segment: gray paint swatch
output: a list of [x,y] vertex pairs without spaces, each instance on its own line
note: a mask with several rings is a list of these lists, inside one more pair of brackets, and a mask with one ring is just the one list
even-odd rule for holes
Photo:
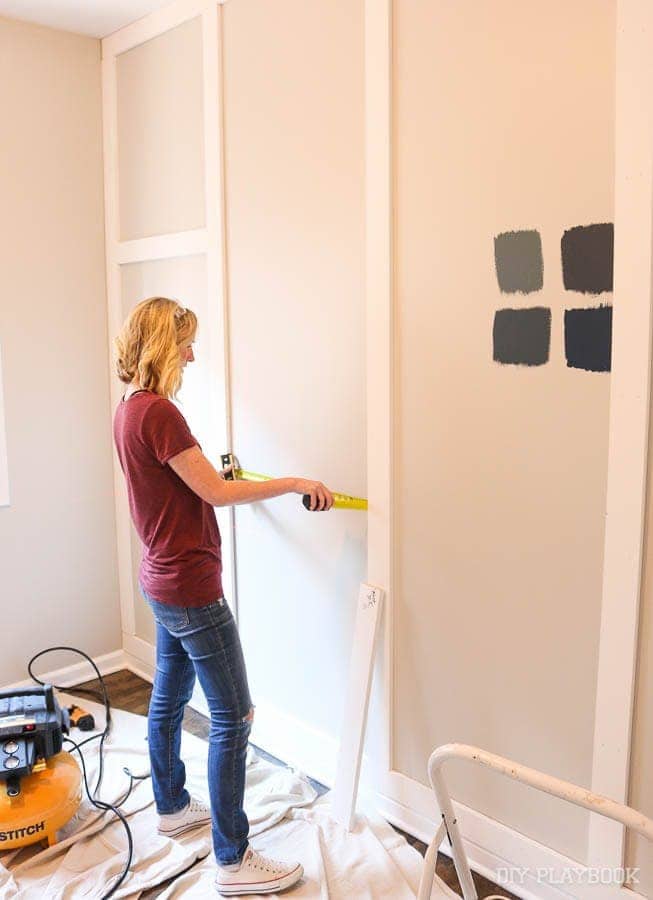
[[535,366],[545,364],[549,359],[551,328],[551,309],[541,307],[535,307],[526,309],[499,309],[495,314],[493,330],[493,359],[497,362],[504,364]]
[[611,368],[612,306],[601,306],[596,308],[574,309],[566,310],[564,318],[565,336],[565,354],[567,366],[595,372],[609,372]]
[[613,291],[614,227],[612,223],[601,223],[584,226],[577,226],[564,232],[561,242],[563,281],[565,289],[593,294]]
[[535,230],[522,230],[518,231],[501,233],[494,238],[495,265],[498,283],[501,291],[505,293],[514,293],[518,292],[526,294],[543,289],[543,267],[542,246],[539,232]]

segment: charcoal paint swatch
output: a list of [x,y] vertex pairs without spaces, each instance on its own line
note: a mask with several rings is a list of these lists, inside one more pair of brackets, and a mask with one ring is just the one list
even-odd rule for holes
[[574,227],[564,232],[561,242],[563,281],[565,289],[594,294],[613,291],[613,283],[614,227],[612,223],[603,223]]
[[565,355],[568,367],[579,368],[587,371],[602,372],[611,371],[612,315],[612,306],[601,306],[596,308],[574,309],[566,310],[564,318],[565,342]]
[[551,309],[541,307],[535,307],[526,309],[500,309],[495,312],[493,331],[493,358],[497,363],[534,366],[545,364],[549,359],[551,328]]
[[539,232],[535,230],[522,230],[518,231],[501,233],[494,238],[495,265],[499,286],[502,292],[507,293],[520,292],[526,294],[543,289],[543,269],[542,246]]

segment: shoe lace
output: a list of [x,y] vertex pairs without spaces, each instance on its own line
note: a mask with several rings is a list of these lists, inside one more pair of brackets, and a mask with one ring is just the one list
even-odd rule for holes
[[194,813],[195,812],[209,812],[209,807],[201,801],[194,798],[191,798],[189,806],[189,811]]
[[272,858],[267,857],[253,850],[249,862],[254,868],[269,872],[273,874],[282,872],[287,867],[281,862]]

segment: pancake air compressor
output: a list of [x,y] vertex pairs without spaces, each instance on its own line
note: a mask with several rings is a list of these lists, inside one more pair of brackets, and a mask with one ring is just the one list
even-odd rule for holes
[[82,774],[76,760],[67,752],[62,750],[64,733],[69,734],[70,720],[68,711],[61,708],[54,694],[53,685],[46,685],[0,692],[0,851],[6,850],[45,840],[49,846],[57,841],[56,833],[76,812],[81,801]]

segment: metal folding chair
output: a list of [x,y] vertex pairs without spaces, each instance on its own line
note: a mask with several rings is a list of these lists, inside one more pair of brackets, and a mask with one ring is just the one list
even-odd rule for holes
[[428,765],[428,773],[442,817],[442,821],[427,849],[418,892],[418,900],[430,900],[434,887],[436,896],[455,896],[436,874],[437,852],[444,838],[448,836],[454,863],[463,894],[464,900],[478,900],[477,894],[449,793],[441,770],[445,762],[452,759],[465,759],[494,770],[507,777],[621,823],[653,842],[653,821],[636,810],[573,784],[537,771],[510,760],[469,745],[461,744],[447,744],[438,748],[431,754]]

